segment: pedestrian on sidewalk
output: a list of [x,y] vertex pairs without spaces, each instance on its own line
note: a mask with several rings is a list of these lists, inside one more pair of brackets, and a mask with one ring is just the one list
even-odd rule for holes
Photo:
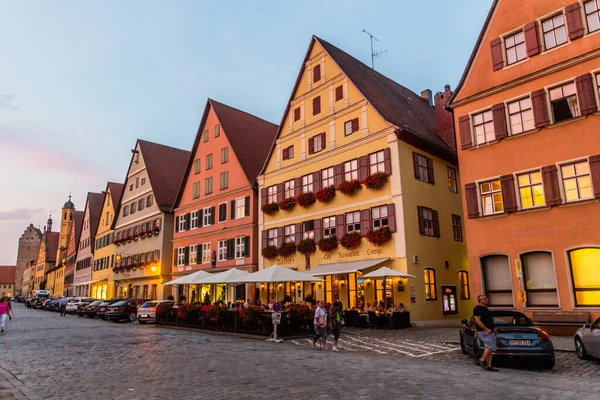
[[9,299],[7,296],[3,296],[0,300],[0,333],[4,333],[5,329],[4,330],[5,326],[6,319],[12,320],[12,317],[10,316],[11,306]]
[[64,317],[65,315],[66,317],[66,310],[67,304],[68,302],[66,297],[62,297],[59,302],[60,310],[60,316]]
[[496,350],[496,337],[494,333],[494,322],[492,314],[487,307],[489,302],[488,298],[485,294],[481,294],[477,297],[478,303],[474,308],[473,313],[478,337],[483,342],[485,349],[481,357],[478,361],[479,364],[483,369],[491,371],[498,371],[497,369],[492,367],[492,358],[493,354]]
[[314,324],[315,334],[313,339],[312,346],[314,349],[318,340],[321,339],[321,349],[324,350],[326,349],[326,337],[327,317],[327,313],[324,308],[324,302],[319,300],[317,309],[315,311],[314,320]]
[[338,346],[338,341],[341,329],[342,323],[342,318],[343,304],[339,301],[335,301],[330,309],[328,318],[331,330],[334,336],[332,351],[334,352],[338,352],[341,350]]

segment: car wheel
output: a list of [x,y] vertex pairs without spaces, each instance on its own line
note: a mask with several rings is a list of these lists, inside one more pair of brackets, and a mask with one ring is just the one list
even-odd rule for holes
[[138,320],[139,324],[146,324],[146,321]]
[[135,313],[130,313],[129,317],[129,321],[134,322],[137,320],[137,314]]
[[468,354],[465,347],[464,342],[464,335],[461,334],[460,337],[460,348],[462,353],[464,354]]
[[576,353],[579,358],[583,360],[585,360],[589,359],[589,357],[582,341],[579,337],[575,337],[575,345]]
[[542,369],[553,369],[555,365],[555,358],[550,358],[540,361],[540,364],[539,364]]

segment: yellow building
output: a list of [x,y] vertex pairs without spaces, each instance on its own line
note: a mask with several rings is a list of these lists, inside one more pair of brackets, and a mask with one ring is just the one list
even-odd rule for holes
[[[462,217],[452,116],[443,108],[450,96],[449,88],[436,96],[437,108],[433,106],[431,91],[425,90],[420,96],[380,74],[326,41],[313,37],[282,120],[277,138],[259,181],[262,211],[258,214],[262,254],[259,264],[260,269],[279,264],[325,278],[324,284],[288,284],[275,287],[260,285],[260,296],[263,301],[276,297],[280,300],[287,295],[298,301],[310,296],[330,302],[339,300],[347,307],[363,307],[368,303],[383,301],[388,305],[402,303],[411,314],[411,320],[418,323],[453,324],[471,312],[466,247],[462,239]],[[363,279],[362,275],[383,266],[415,276],[411,278],[379,279]],[[305,255],[293,249],[298,248],[317,245],[315,253]],[[335,249],[321,252],[328,245]],[[334,197],[326,202],[334,189]]]
[[59,237],[59,232],[51,232],[52,226],[51,216],[48,220],[42,236],[42,240],[33,275],[33,289],[37,290],[41,289],[48,290],[48,273],[56,264],[56,255],[58,247]]
[[92,278],[91,297],[99,299],[110,299],[115,297],[114,288],[113,272],[112,269],[115,265],[114,256],[115,258],[114,232],[113,227],[115,219],[115,211],[120,203],[123,192],[124,185],[112,182],[108,182],[104,195],[104,201],[96,234],[94,260],[92,270]]
[[71,232],[72,222],[74,217],[75,207],[74,203],[71,200],[71,196],[69,196],[69,200],[64,204],[61,213],[61,221],[59,234],[58,247],[56,253],[56,261],[55,266],[50,269],[47,275],[47,282],[46,287],[50,292],[50,296],[62,296],[64,287],[65,264],[68,244]]

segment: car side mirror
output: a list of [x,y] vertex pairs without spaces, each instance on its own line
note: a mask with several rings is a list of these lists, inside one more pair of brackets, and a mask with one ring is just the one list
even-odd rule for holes
[[582,326],[587,329],[590,329],[591,328],[591,324],[587,323]]
[[468,320],[466,319],[462,319],[461,322],[463,325],[467,325],[468,324]]

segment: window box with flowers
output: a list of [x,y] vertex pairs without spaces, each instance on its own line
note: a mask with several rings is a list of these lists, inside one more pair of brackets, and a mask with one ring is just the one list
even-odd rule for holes
[[278,248],[275,246],[271,245],[262,249],[262,256],[267,259],[271,260],[276,258],[278,256],[279,252]]
[[361,234],[358,232],[351,232],[343,235],[340,241],[340,243],[344,248],[349,249],[354,249],[360,246],[362,238]]
[[296,199],[292,197],[285,199],[278,203],[278,207],[280,210],[287,211],[291,211],[296,205]]
[[296,246],[294,242],[284,242],[279,249],[278,253],[279,255],[280,256],[285,258],[290,256],[296,252]]
[[305,239],[300,242],[297,247],[297,251],[302,254],[306,256],[312,254],[316,252],[316,244],[314,240],[315,239],[308,238],[310,239]]
[[318,246],[320,250],[324,252],[328,252],[337,249],[338,245],[338,241],[336,237],[337,236],[329,236],[331,237],[324,238],[319,241]]
[[316,199],[314,193],[312,192],[307,192],[305,193],[301,193],[296,199],[296,203],[301,206],[301,207],[306,208],[315,203]]
[[381,246],[389,242],[392,238],[392,233],[388,226],[383,227],[369,231],[366,235],[367,240],[371,243],[376,246]]
[[385,186],[389,179],[389,175],[383,172],[376,172],[375,174],[369,175],[365,178],[363,182],[368,189],[376,190],[380,190]]
[[349,196],[353,196],[356,192],[362,188],[362,187],[361,183],[357,180],[352,180],[350,181],[344,181],[338,186],[337,190],[338,190],[345,195]]
[[266,204],[261,208],[262,212],[268,215],[271,215],[279,211],[279,207],[277,203],[273,202],[274,203],[270,203]]
[[322,203],[328,203],[328,202],[332,201],[335,196],[336,192],[336,190],[334,186],[329,186],[318,190],[315,194],[315,196],[318,201]]

